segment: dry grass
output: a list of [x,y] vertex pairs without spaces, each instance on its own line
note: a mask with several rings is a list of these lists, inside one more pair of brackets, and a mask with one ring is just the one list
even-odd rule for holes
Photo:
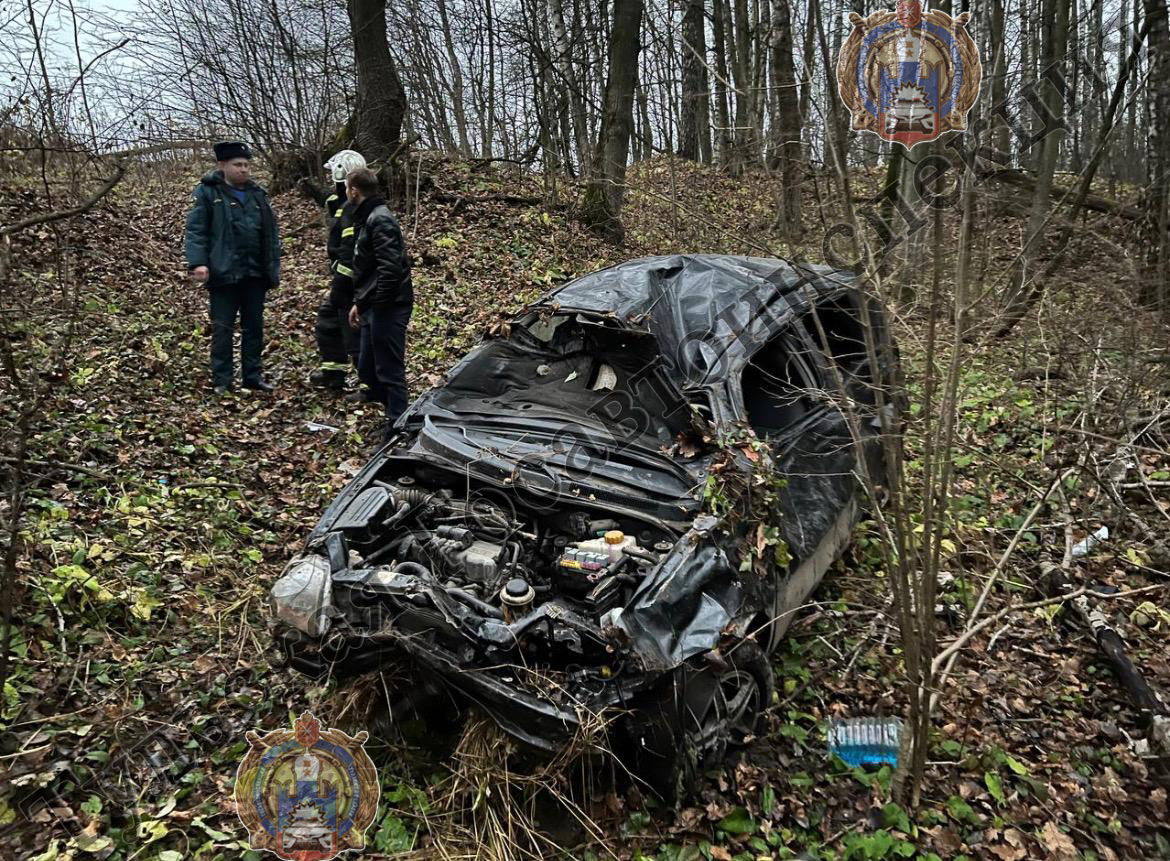
[[478,861],[512,861],[567,856],[570,852],[540,826],[549,816],[573,824],[584,840],[605,846],[604,831],[586,809],[585,801],[600,772],[611,772],[620,766],[608,747],[608,732],[613,716],[588,714],[571,742],[555,755],[535,762],[518,757],[518,745],[487,716],[472,714],[467,721],[450,763],[451,777],[437,802],[445,821],[435,833],[437,856],[449,860],[469,858]]

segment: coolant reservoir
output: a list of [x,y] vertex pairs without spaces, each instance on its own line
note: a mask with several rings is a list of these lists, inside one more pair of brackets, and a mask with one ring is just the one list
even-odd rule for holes
[[606,555],[611,563],[618,562],[623,558],[625,549],[629,547],[638,548],[636,536],[628,536],[619,530],[606,531],[603,537],[577,542],[576,546],[579,550]]
[[[611,562],[619,562],[623,555],[623,550],[626,545],[626,537],[621,530],[613,530],[605,532],[604,539]],[[631,535],[630,541],[634,540]]]

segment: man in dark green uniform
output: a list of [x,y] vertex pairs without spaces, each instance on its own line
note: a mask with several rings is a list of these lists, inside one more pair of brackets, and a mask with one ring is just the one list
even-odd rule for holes
[[264,189],[250,179],[251,149],[243,142],[222,142],[214,145],[217,169],[206,174],[192,193],[193,204],[186,223],[186,254],[189,274],[209,290],[211,328],[211,373],[214,392],[222,395],[232,388],[234,375],[232,342],[236,316],[240,317],[242,334],[241,355],[243,387],[268,392],[274,388],[262,378],[263,310],[266,292],[279,284],[280,241],[275,218]]

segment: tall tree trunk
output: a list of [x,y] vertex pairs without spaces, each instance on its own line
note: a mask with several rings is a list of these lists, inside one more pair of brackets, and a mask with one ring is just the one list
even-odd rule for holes
[[1151,122],[1149,141],[1149,161],[1150,183],[1145,196],[1146,222],[1146,255],[1141,268],[1140,299],[1144,305],[1156,308],[1164,316],[1170,314],[1167,279],[1170,275],[1170,191],[1170,32],[1166,0],[1144,0],[1144,9],[1149,31],[1149,70],[1147,85]]
[[456,53],[447,11],[446,0],[437,0],[445,50],[450,69],[452,109],[454,115],[459,142],[459,151],[466,159],[472,155],[468,135],[466,113],[464,107],[463,77],[460,62]]
[[[709,59],[704,16],[701,16],[698,33],[698,41],[695,46],[699,62],[699,90],[697,102],[697,125],[700,159],[705,164],[712,163],[712,144],[711,121]],[[705,3],[699,0],[702,13]]]
[[[1032,150],[1040,150],[1033,160],[1036,167],[1036,181],[1025,241],[1025,246],[1013,271],[1008,301],[1004,316],[1007,321],[1015,320],[1027,300],[1029,279],[1034,277],[1049,211],[1053,178],[1061,143],[1066,134],[1062,131],[1052,130]],[[1057,80],[1064,73],[1069,24],[1070,0],[1043,0],[1043,38],[1041,50],[1039,97],[1051,118],[1060,121],[1064,116],[1066,103],[1062,93],[1048,81],[1042,79],[1048,75]],[[1035,123],[1039,123],[1044,119],[1038,116]]]
[[677,152],[680,157],[692,160],[698,159],[701,151],[700,129],[705,129],[708,120],[705,116],[700,119],[700,104],[706,89],[704,78],[706,54],[705,43],[705,29],[704,0],[688,0],[682,22],[681,66],[682,70],[682,88],[680,118],[680,138]]
[[[1140,182],[1143,178],[1141,167],[1142,154],[1138,142],[1138,121],[1139,101],[1137,97],[1138,83],[1141,77],[1141,64],[1139,61],[1131,70],[1128,86],[1128,100],[1129,110],[1127,126],[1125,163],[1127,167],[1126,178],[1133,182]],[[1141,24],[1141,3],[1137,0],[1133,0],[1132,32],[1139,32]]]
[[[799,106],[802,121],[810,117],[809,111],[810,107],[813,87],[813,70],[815,58],[815,34],[814,7],[809,3],[807,11],[802,52],[802,75]],[[810,130],[809,138],[802,149],[802,160],[807,162],[811,161],[812,135]]]
[[487,84],[485,117],[481,131],[481,157],[486,158],[491,158],[493,154],[492,139],[492,130],[495,122],[496,106],[495,81],[495,32],[493,0],[485,0],[487,56]]
[[1081,45],[1079,19],[1079,3],[1075,0],[1071,0],[1070,17],[1070,48],[1068,89],[1072,99],[1081,109],[1072,108],[1071,123],[1072,139],[1068,148],[1068,157],[1069,171],[1079,174],[1083,166],[1081,150],[1086,138],[1085,125],[1087,111],[1083,109],[1088,105],[1085,101],[1078,101],[1083,80],[1081,73],[1081,64],[1083,60],[1083,50]]
[[588,175],[589,169],[589,140],[586,122],[585,106],[581,88],[573,66],[570,42],[568,36],[562,0],[548,0],[548,9],[553,41],[554,63],[562,82],[562,87],[566,88],[574,137],[581,174]]
[[584,29],[588,38],[589,56],[585,77],[582,83],[585,92],[591,96],[587,100],[587,111],[588,141],[594,141],[599,131],[599,122],[596,99],[591,95],[599,90],[604,59],[607,55],[608,47],[604,45],[606,34],[606,26],[609,20],[608,5],[604,0],[596,8],[590,3],[584,3]]
[[648,93],[646,86],[637,86],[637,95],[639,110],[639,124],[640,134],[638,138],[639,146],[635,146],[635,160],[649,160],[653,155],[653,129],[650,118]]
[[793,55],[794,44],[789,0],[773,0],[772,78],[777,97],[778,116],[772,118],[777,135],[775,151],[779,157],[782,186],[778,211],[778,223],[782,231],[791,236],[799,235],[802,230],[801,217],[801,136],[802,126]]
[[720,163],[727,166],[731,159],[731,124],[727,88],[729,77],[727,51],[727,42],[725,8],[726,0],[713,0],[713,37],[715,45],[716,73],[715,91],[717,128],[716,135],[716,147]]
[[[1109,197],[1116,197],[1117,191],[1117,182],[1121,175],[1126,153],[1124,135],[1119,135],[1110,144],[1109,189]],[[1120,9],[1118,19],[1118,37],[1117,62],[1120,75],[1127,47],[1128,35],[1128,9],[1127,0],[1120,0]]]
[[347,0],[347,9],[352,30],[355,62],[357,67],[356,144],[368,161],[387,158],[399,143],[406,109],[406,95],[388,46],[385,10],[387,0]]
[[828,112],[825,118],[824,131],[826,151],[824,160],[836,177],[842,197],[850,200],[850,186],[846,161],[847,137],[847,113],[840,104],[835,74],[835,53],[831,52],[826,35],[823,15],[820,8],[820,0],[809,0],[810,27],[815,22],[820,50],[824,79],[827,85]]
[[[990,45],[994,53],[991,84],[991,98],[993,106],[1006,105],[1008,92],[1007,71],[1007,44],[1004,38],[1005,26],[1005,0],[991,0],[990,29]],[[995,110],[990,112],[994,126],[992,136],[992,143],[995,149],[1010,156],[1011,147],[1010,128]]]
[[748,0],[730,0],[733,4],[734,37],[731,43],[732,54],[731,59],[734,75],[735,97],[735,120],[733,157],[730,165],[732,172],[738,174],[742,169],[748,155],[752,124],[752,108],[751,97],[753,93],[751,70],[751,29],[748,12]]
[[593,162],[592,177],[583,196],[583,220],[590,227],[615,242],[621,242],[625,236],[621,218],[630,138],[633,125],[633,104],[638,72],[643,0],[614,0],[608,72],[603,101],[601,125]]
[[751,74],[752,86],[750,94],[751,114],[751,140],[752,146],[749,158],[752,163],[764,164],[765,158],[765,146],[764,123],[767,104],[768,71],[770,50],[771,16],[770,0],[753,0],[752,9],[753,37],[751,41],[752,47],[752,67]]

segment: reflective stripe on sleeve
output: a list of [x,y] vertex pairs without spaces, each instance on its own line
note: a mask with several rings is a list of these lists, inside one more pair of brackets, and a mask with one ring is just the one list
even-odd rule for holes
[[335,270],[337,273],[347,277],[353,277],[353,269],[340,263],[335,263]]
[[342,216],[343,212],[343,208],[339,208],[335,211],[334,216],[335,218],[339,218]]
[[342,237],[346,237],[354,235],[355,231],[355,228],[351,226],[342,229],[341,233]]

